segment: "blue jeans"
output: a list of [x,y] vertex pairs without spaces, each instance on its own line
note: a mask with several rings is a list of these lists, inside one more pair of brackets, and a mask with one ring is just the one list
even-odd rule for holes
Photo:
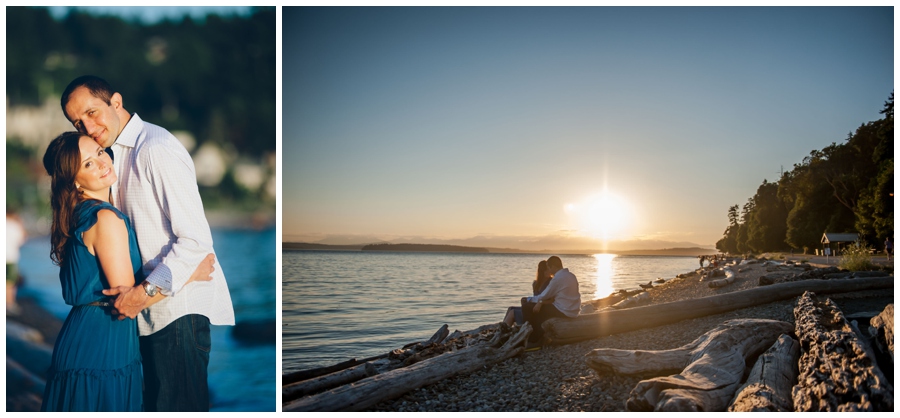
[[177,319],[161,330],[148,336],[140,336],[140,349],[142,357],[144,373],[144,410],[149,412],[168,411],[200,411],[207,412],[209,408],[209,397],[207,374],[211,344],[209,319],[203,315],[191,314]]

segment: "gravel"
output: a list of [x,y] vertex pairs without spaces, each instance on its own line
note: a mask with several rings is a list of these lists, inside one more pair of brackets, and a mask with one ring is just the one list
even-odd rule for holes
[[[584,355],[597,348],[657,350],[674,349],[690,342],[726,320],[740,318],[774,319],[793,323],[794,298],[716,315],[682,321],[674,324],[628,332],[562,346],[549,346],[540,351],[528,352],[468,375],[452,377],[410,392],[398,398],[380,403],[368,410],[387,412],[468,412],[496,411],[517,412],[521,411],[564,412],[590,411],[601,412],[625,411],[625,401],[640,378],[610,374],[600,375],[585,364]],[[660,303],[732,292],[757,287],[760,275],[783,276],[785,281],[806,271],[811,267],[789,266],[760,263],[742,266],[733,284],[713,290],[697,273],[684,275],[648,290],[651,303]],[[880,311],[893,300],[893,289],[829,295],[846,313]]]

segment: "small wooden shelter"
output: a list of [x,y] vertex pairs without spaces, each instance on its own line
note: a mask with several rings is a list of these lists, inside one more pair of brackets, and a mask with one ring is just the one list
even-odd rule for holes
[[[824,232],[821,242],[823,245],[823,252],[826,248],[831,249],[830,255],[839,255],[841,246],[841,244],[853,243],[859,240],[859,233],[832,233]],[[837,247],[832,248],[831,244],[835,244]]]

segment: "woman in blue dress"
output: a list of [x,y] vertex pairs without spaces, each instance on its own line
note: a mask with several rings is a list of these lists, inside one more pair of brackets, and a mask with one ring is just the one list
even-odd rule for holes
[[[51,178],[51,202],[53,213],[51,232],[51,259],[59,266],[63,297],[66,304],[73,306],[58,335],[53,352],[42,404],[41,411],[142,411],[142,375],[137,326],[134,319],[119,319],[102,293],[103,289],[118,286],[132,286],[140,279],[142,263],[134,231],[128,218],[110,203],[110,187],[117,178],[111,159],[92,138],[75,132],[66,132],[52,141],[43,157],[43,164]],[[208,257],[196,270],[190,280],[208,280],[213,267]]]

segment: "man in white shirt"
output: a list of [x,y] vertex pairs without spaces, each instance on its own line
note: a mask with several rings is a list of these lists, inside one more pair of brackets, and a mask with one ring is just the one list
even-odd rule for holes
[[543,292],[536,296],[523,298],[522,302],[524,319],[532,324],[533,330],[528,339],[527,349],[541,347],[543,336],[542,323],[548,319],[555,317],[575,317],[580,313],[581,303],[579,288],[576,276],[563,267],[560,257],[553,256],[547,259],[548,270],[552,273],[552,279]]
[[[114,306],[120,315],[138,319],[145,386],[144,404],[146,411],[208,411],[209,405],[207,374],[210,346],[209,325],[234,325],[234,314],[229,291],[221,267],[216,259],[210,281],[192,282],[190,286],[185,286],[194,270],[210,253],[214,253],[211,233],[200,198],[193,161],[184,146],[164,128],[145,122],[137,115],[125,111],[121,94],[113,90],[105,80],[94,76],[82,76],[71,82],[62,95],[61,104],[64,113],[79,132],[90,136],[110,153],[119,179],[111,188],[113,204],[132,220],[142,255],[144,280],[133,287],[119,287],[103,291],[106,295],[117,296]],[[146,303],[158,292],[168,297],[146,309]]]

